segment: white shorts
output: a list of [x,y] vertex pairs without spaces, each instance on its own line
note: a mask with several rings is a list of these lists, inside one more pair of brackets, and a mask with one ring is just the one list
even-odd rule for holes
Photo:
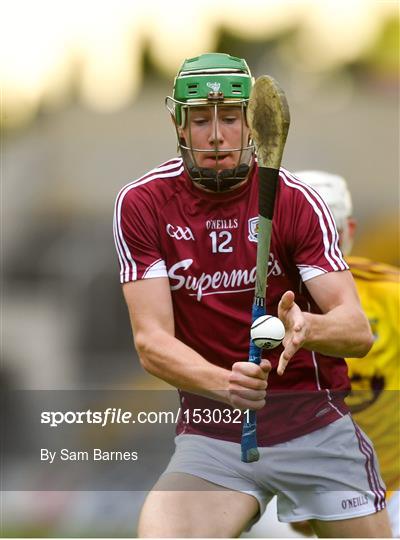
[[163,474],[174,473],[187,473],[209,481],[222,487],[250,494],[258,499],[261,515],[273,496],[277,494],[278,520],[285,522],[293,522],[310,519],[329,520],[339,520],[372,514],[385,508],[385,487],[380,475],[377,459],[370,440],[354,423],[350,415],[346,416],[314,432],[274,446],[260,448],[260,458],[258,462],[244,463],[240,460],[240,444],[196,435],[180,435],[176,437],[176,450]]

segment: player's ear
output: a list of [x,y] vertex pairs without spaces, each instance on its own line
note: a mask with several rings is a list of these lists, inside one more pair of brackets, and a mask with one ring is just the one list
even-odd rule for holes
[[186,145],[186,140],[184,130],[182,127],[177,127],[177,131],[180,145],[181,144]]

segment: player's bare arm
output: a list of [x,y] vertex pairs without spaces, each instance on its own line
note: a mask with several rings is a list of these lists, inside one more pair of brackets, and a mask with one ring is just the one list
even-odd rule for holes
[[270,368],[269,362],[265,360],[261,366],[253,365],[246,362],[236,362],[231,371],[212,364],[195,351],[176,338],[174,334],[173,312],[168,278],[154,278],[125,284],[123,288],[124,296],[128,306],[135,344],[142,365],[146,371],[178,388],[224,402],[237,408],[258,410],[264,407],[267,383],[266,379]]
[[301,311],[295,300],[294,292],[288,291],[282,296],[278,310],[279,316],[285,325],[286,333],[283,343],[284,348],[279,361],[278,374],[282,375],[289,361],[297,351],[301,347],[332,356],[340,356],[362,357],[366,355],[372,346],[373,338],[367,319],[361,307],[352,276],[349,271],[327,273],[308,280],[306,286],[323,314],[313,314]]

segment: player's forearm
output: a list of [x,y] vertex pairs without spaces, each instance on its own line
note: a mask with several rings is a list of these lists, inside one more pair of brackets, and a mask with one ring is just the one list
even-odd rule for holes
[[361,309],[349,309],[345,306],[338,306],[327,313],[322,315],[308,313],[304,313],[307,324],[307,336],[306,341],[303,346],[304,348],[332,356],[353,357],[362,357],[366,355],[372,346],[373,342],[373,337],[367,320]]
[[153,375],[180,389],[230,404],[228,390],[230,371],[221,367],[213,365],[195,351],[165,331],[156,329],[150,335],[138,333],[135,337],[135,344],[143,367]]

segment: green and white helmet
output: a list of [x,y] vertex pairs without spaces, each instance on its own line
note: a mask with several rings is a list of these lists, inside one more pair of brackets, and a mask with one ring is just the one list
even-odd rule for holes
[[[245,136],[246,116],[246,109],[254,80],[245,60],[221,53],[207,53],[194,58],[186,59],[179,70],[174,83],[173,96],[166,97],[166,105],[173,119],[176,129],[179,148],[187,170],[191,178],[194,182],[214,191],[224,191],[228,190],[243,180],[248,175],[254,154],[254,147],[249,137]],[[218,107],[236,106],[241,108],[242,128],[241,145],[237,147],[223,150],[238,153],[237,166],[233,169],[225,169],[218,167],[218,145],[215,149],[217,167],[212,169],[201,168],[196,164],[195,152],[210,152],[210,149],[193,148],[190,126],[190,121],[191,108],[200,106],[212,107],[216,119],[218,114]],[[183,139],[181,128],[185,128],[189,124],[188,140]]]

